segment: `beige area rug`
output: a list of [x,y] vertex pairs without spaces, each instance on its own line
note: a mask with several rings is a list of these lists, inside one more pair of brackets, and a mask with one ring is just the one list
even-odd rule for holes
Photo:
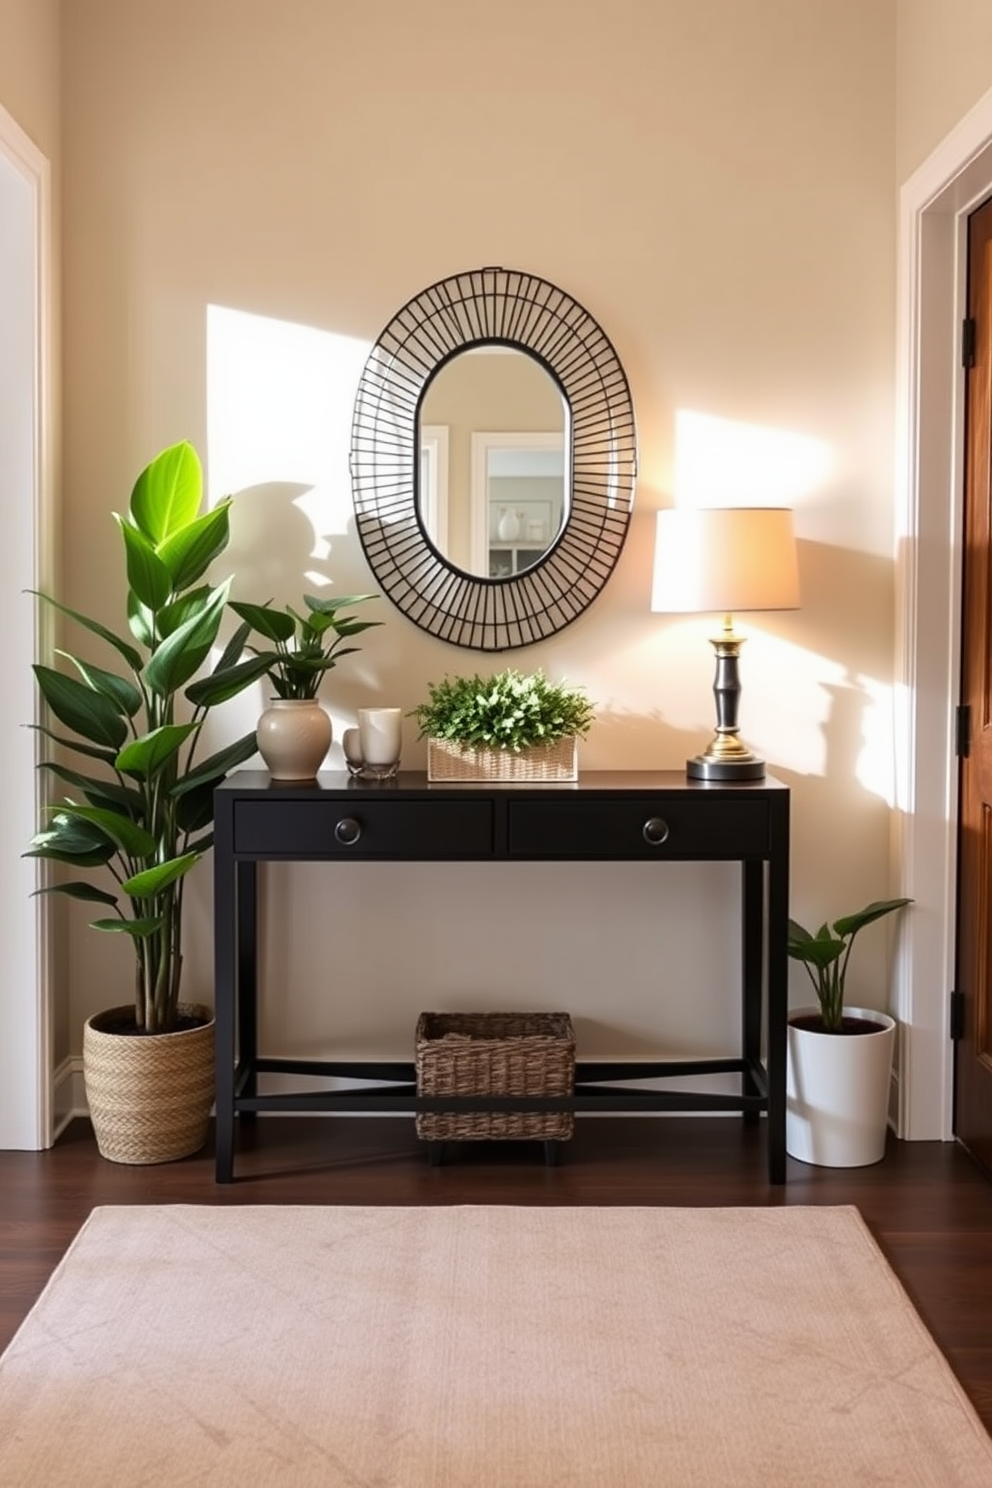
[[96,1208],[0,1363],[0,1483],[5,1488],[201,1488],[567,1488],[859,1488],[863,1485],[992,1485],[992,1442],[854,1208],[199,1207],[155,1206]]

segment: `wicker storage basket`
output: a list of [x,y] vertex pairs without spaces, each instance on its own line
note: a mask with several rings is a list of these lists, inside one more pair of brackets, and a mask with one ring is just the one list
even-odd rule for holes
[[574,734],[548,744],[532,746],[518,751],[481,747],[464,747],[454,742],[428,738],[428,781],[501,782],[569,782],[578,780],[577,741]]
[[[575,1040],[570,1015],[563,1013],[422,1013],[416,1031],[417,1092],[422,1095],[567,1097],[575,1092]],[[503,1111],[486,1112],[421,1112],[416,1117],[417,1136],[428,1141],[499,1139],[569,1139],[574,1131],[573,1112]]]

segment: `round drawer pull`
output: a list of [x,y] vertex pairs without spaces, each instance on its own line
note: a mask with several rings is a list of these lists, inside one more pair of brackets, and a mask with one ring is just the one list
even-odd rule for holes
[[362,833],[362,827],[359,821],[350,817],[346,817],[339,820],[334,827],[334,836],[339,843],[346,846],[353,845],[359,841]]
[[660,845],[665,842],[669,835],[669,828],[667,823],[664,819],[657,817],[651,817],[644,824],[642,831],[643,838],[649,845],[654,846]]

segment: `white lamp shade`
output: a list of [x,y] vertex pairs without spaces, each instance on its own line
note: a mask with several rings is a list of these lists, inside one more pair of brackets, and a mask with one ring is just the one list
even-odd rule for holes
[[787,508],[676,508],[658,512],[651,611],[673,613],[714,612],[729,614],[740,611],[797,608],[799,604],[798,569],[792,511]]

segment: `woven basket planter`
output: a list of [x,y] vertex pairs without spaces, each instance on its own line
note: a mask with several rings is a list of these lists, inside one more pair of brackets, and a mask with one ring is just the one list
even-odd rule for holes
[[117,1031],[134,1021],[134,1005],[109,1009],[89,1019],[84,1026],[83,1061],[87,1099],[99,1153],[111,1161],[127,1164],[152,1164],[176,1160],[199,1151],[206,1144],[214,1092],[214,1023],[211,1009],[195,1004],[179,1004],[180,1016],[205,1020],[197,1027],[155,1035],[127,1034]]
[[428,738],[428,781],[440,781],[537,783],[548,782],[569,782],[578,780],[577,741],[574,734],[548,744],[532,746],[518,751],[480,747],[465,747],[451,741]]
[[[575,1040],[570,1016],[562,1013],[422,1013],[416,1031],[417,1094],[422,1095],[568,1097],[575,1092]],[[510,1139],[564,1140],[573,1136],[573,1112],[494,1111],[490,1112],[423,1112],[416,1115],[417,1136],[428,1141]]]

